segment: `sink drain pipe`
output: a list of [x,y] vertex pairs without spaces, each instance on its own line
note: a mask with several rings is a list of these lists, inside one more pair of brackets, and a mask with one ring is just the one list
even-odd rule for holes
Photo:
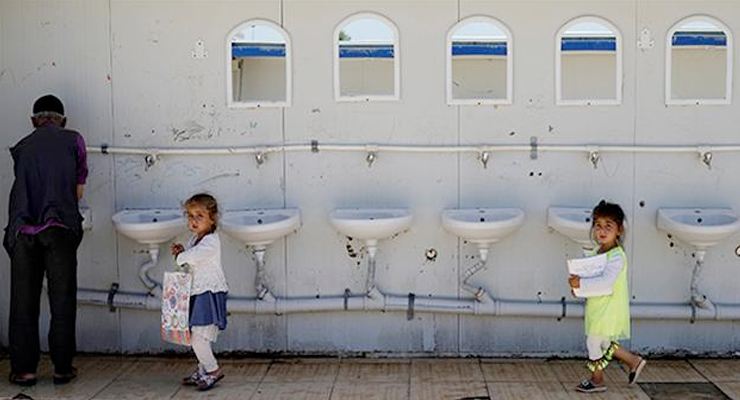
[[696,262],[692,274],[690,286],[691,300],[692,304],[702,309],[712,310],[714,307],[713,303],[707,297],[707,296],[699,292],[698,288],[700,280],[700,275],[704,265],[704,260],[706,252],[705,250],[697,250],[695,254],[696,256]]
[[159,246],[155,244],[149,244],[148,252],[150,259],[141,265],[139,271],[139,278],[146,288],[149,289],[149,293],[157,297],[161,298],[162,288],[162,284],[149,276],[149,271],[157,265],[159,253]]

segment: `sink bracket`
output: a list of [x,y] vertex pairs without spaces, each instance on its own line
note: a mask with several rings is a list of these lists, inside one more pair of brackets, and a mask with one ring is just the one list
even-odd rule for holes
[[531,149],[530,154],[530,159],[534,160],[538,159],[538,141],[537,137],[533,136],[530,139],[530,145]]
[[112,283],[108,293],[107,304],[111,313],[115,312],[116,308],[113,302],[114,298],[114,297],[119,289],[119,284],[115,282],[113,283]]
[[566,301],[566,297],[562,295],[561,300],[562,312],[560,317],[557,318],[557,321],[561,321],[562,319],[566,317],[566,306],[567,308]]
[[408,296],[407,320],[413,320],[414,318],[414,312],[415,294],[413,293],[409,293]]

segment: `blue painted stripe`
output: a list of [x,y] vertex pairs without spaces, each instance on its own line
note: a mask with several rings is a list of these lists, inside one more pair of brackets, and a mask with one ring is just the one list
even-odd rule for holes
[[394,58],[394,52],[393,45],[345,45],[339,44],[339,58]]
[[285,44],[248,43],[232,43],[232,58],[243,57],[285,57]]
[[577,37],[565,37],[561,39],[561,51],[616,51],[616,38],[599,38]]
[[452,47],[452,56],[475,55],[507,55],[507,44],[499,42],[453,42]]
[[723,47],[727,45],[727,36],[722,32],[684,32],[678,31],[673,34],[672,41],[672,45],[677,46],[714,46]]

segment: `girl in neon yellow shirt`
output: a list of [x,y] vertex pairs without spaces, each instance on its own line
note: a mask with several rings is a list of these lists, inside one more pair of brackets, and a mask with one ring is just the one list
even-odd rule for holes
[[611,294],[587,297],[585,307],[585,332],[587,336],[587,347],[589,355],[588,368],[591,372],[591,377],[578,385],[576,390],[587,393],[602,392],[607,389],[603,382],[603,371],[614,357],[627,364],[630,370],[629,383],[634,384],[646,364],[646,360],[622,347],[616,341],[630,338],[629,292],[627,282],[627,257],[621,245],[624,232],[624,213],[619,205],[602,201],[592,210],[592,235],[599,246],[593,250],[593,254],[607,254],[607,263],[602,274],[594,277],[584,278],[571,274],[568,281],[572,289],[581,288],[593,293],[611,292]]

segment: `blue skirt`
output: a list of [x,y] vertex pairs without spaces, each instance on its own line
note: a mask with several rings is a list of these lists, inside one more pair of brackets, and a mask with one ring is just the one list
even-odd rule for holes
[[221,330],[225,330],[227,323],[227,311],[226,306],[227,296],[227,292],[221,292],[213,293],[207,290],[207,292],[192,296],[190,299],[190,305],[189,326],[200,326],[215,325]]

